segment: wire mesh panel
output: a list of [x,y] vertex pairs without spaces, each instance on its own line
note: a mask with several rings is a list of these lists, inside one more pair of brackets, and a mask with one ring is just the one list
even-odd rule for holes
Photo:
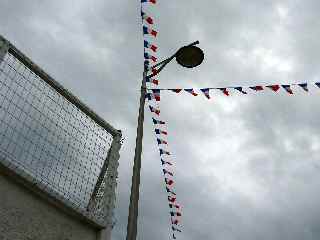
[[7,53],[0,65],[0,158],[8,161],[22,169],[65,199],[71,201],[76,207],[85,210],[88,204],[103,165],[107,158],[113,137],[110,133],[77,107],[69,101],[19,60],[12,53]]

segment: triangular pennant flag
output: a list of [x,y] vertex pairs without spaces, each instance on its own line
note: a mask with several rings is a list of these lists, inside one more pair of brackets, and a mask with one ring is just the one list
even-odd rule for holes
[[141,3],[145,3],[149,2],[155,4],[156,4],[156,0],[141,0]]
[[225,88],[220,88],[218,89],[222,91],[224,95],[229,96],[229,93],[227,89]]
[[194,89],[192,88],[190,89],[184,89],[185,91],[193,95],[193,96],[197,96],[198,94],[194,92]]
[[176,195],[176,193],[174,192],[166,186],[166,189],[167,193],[172,193],[170,194]]
[[159,83],[159,81],[155,79],[152,79],[151,82],[152,83],[155,85],[158,85]]
[[176,200],[176,198],[171,196],[168,196],[168,201],[172,203],[174,203]]
[[155,52],[157,51],[157,46],[149,43],[147,40],[144,40],[144,47],[147,48],[151,49],[154,53]]
[[165,131],[163,131],[159,129],[155,129],[155,133],[158,134],[162,134],[167,135],[167,132]]
[[158,145],[165,144],[169,144],[167,142],[161,139],[157,138],[157,141]]
[[152,29],[147,27],[148,26],[143,26],[143,34],[149,34],[155,37],[157,36],[158,32]]
[[146,98],[151,101],[153,99],[155,99],[154,95],[151,93],[146,93],[145,99]]
[[160,89],[152,89],[153,94],[155,99],[157,100],[155,101],[160,101]]
[[146,82],[150,82],[156,85],[160,84],[159,83],[159,81],[155,79],[151,79],[150,77],[146,77]]
[[302,90],[306,90],[304,91],[308,92],[308,88],[307,83],[300,83],[302,84],[297,84],[302,88],[304,89]]
[[144,58],[146,59],[150,59],[154,62],[158,61],[157,60],[157,58],[153,56],[146,52],[144,54]]
[[183,89],[168,89],[176,93],[180,93],[182,90]]
[[280,86],[278,85],[267,85],[269,86],[265,86],[271,89],[272,91],[277,92],[280,88]]
[[177,219],[171,218],[171,221],[173,225],[178,225],[179,224],[179,220]]
[[169,203],[169,206],[170,208],[174,208],[175,206],[176,209],[180,209],[181,208],[180,205],[176,204]]
[[263,88],[262,86],[255,86],[251,87],[248,87],[251,89],[256,91],[260,91],[264,89]]
[[320,82],[316,82],[315,85],[320,88]]
[[170,186],[174,184],[174,181],[170,179],[166,178],[165,179],[166,184]]
[[247,92],[243,91],[243,88],[241,87],[235,87],[233,88],[244,94],[247,94]]
[[154,124],[164,124],[166,123],[160,120],[158,120],[154,118],[152,118]]
[[149,106],[150,111],[158,115],[159,117],[160,114],[160,110],[150,105]]
[[202,88],[204,89],[200,89],[207,98],[210,99],[209,88]]
[[173,226],[172,225],[172,229],[173,231],[182,232],[181,230]]
[[157,75],[158,74],[158,70],[155,68],[151,68],[152,74],[148,77],[153,77]]
[[167,161],[164,161],[162,158],[161,161],[162,165],[167,165],[165,164],[172,166],[172,163]]
[[179,212],[177,212],[171,211],[170,214],[172,216],[181,216],[183,215]]
[[290,85],[282,85],[282,86],[289,94],[293,94],[293,92],[291,88],[290,89]]
[[146,12],[141,11],[141,13],[142,19],[143,19],[148,23],[152,25],[154,23],[152,18],[145,13]]
[[144,65],[147,70],[148,68],[150,63],[149,60],[144,60]]
[[163,155],[170,155],[170,152],[166,151],[162,150],[164,149],[159,149],[160,155],[160,156]]
[[165,169],[163,169],[163,171],[164,175],[169,174],[167,175],[173,176],[173,173]]

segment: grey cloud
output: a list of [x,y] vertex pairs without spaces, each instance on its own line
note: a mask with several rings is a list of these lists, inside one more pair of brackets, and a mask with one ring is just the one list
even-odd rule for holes
[[[226,98],[218,91],[213,93],[213,99],[208,104],[199,98],[185,94],[163,93],[161,104],[162,117],[168,124],[170,150],[176,163],[176,190],[183,208],[183,232],[179,238],[190,239],[315,239],[319,238],[318,176],[319,134],[318,125],[319,113],[317,105],[319,89],[310,87],[310,94],[305,94],[302,89],[294,88],[295,96],[287,96],[282,89],[278,94],[267,90],[263,93],[241,96],[232,92],[233,97]],[[70,89],[109,122],[123,130],[126,140],[121,153],[117,207],[116,211],[117,223],[114,232],[114,239],[124,239],[125,236],[138,104],[142,65],[142,41],[139,3],[128,1],[100,1],[88,4],[82,1],[77,5],[72,1],[65,6],[62,1],[35,3],[12,1],[2,1],[0,5],[0,31],[65,86]],[[249,85],[284,82],[313,81],[318,78],[318,18],[319,4],[315,1],[296,3],[292,1],[188,1],[162,2],[145,10],[154,16],[158,32],[159,58],[172,54],[178,47],[198,39],[205,52],[205,61],[199,68],[188,71],[173,63],[160,74],[161,87],[202,87],[238,85]],[[168,237],[169,217],[158,155],[149,114],[146,112],[139,226],[139,239],[162,239]]]

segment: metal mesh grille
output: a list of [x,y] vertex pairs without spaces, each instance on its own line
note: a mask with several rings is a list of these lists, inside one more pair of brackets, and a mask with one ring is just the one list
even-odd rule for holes
[[21,168],[51,189],[80,208],[85,210],[112,142],[112,135],[61,95],[12,55],[8,52],[0,65],[0,159],[4,159]]

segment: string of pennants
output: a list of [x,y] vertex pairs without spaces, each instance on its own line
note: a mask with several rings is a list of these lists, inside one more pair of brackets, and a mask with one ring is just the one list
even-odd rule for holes
[[[169,208],[169,214],[171,222],[172,238],[177,240],[176,233],[181,232],[180,217],[182,216],[181,207],[178,203],[176,194],[173,188],[175,184],[174,178],[174,173],[172,169],[173,163],[170,158],[171,154],[168,149],[168,143],[166,138],[168,134],[166,130],[164,130],[165,126],[165,122],[159,119],[160,115],[160,109],[157,103],[160,99],[160,90],[158,91],[151,91],[153,98],[150,97],[149,106],[150,111],[155,115],[152,118],[152,122],[154,126],[154,132],[158,146],[165,187]],[[153,7],[157,2],[157,0],[141,0],[141,10],[142,26],[144,50],[144,69],[152,71],[151,77],[147,77],[146,81],[147,88],[159,85],[159,80],[152,78],[158,74],[158,70],[150,67],[151,63],[154,64],[158,61],[156,54],[158,50],[158,47],[155,41],[158,34],[154,27],[155,21],[153,17],[147,12],[149,6]],[[155,93],[152,92],[158,92],[159,94]]]
[[202,88],[198,89],[192,88],[177,88],[147,89],[148,91],[146,95],[147,100],[151,100],[153,99],[157,101],[160,101],[160,92],[163,91],[171,91],[175,93],[180,93],[184,91],[194,96],[198,96],[199,94],[200,93],[204,95],[207,99],[211,99],[210,91],[212,90],[221,91],[224,95],[229,96],[231,95],[230,90],[235,90],[243,94],[246,94],[251,93],[247,90],[258,92],[268,89],[272,90],[273,92],[277,92],[282,89],[286,91],[290,95],[294,94],[294,93],[291,87],[294,86],[298,86],[305,91],[308,92],[309,90],[308,85],[312,84],[320,88],[320,82],[316,82],[314,83],[307,84],[309,83],[286,84],[262,85],[244,87],[236,86],[238,87],[233,87],[211,88]]
[[158,75],[159,70],[151,65],[157,63],[158,59],[156,55],[158,51],[158,46],[155,42],[159,32],[154,28],[155,20],[148,12],[148,6],[154,7],[158,0],[141,0],[141,12],[142,24],[143,42],[144,50],[143,54],[144,58],[144,70],[152,71],[150,75],[145,78],[147,90],[146,97],[149,101],[149,109],[152,114],[152,122],[154,126],[154,131],[156,140],[158,147],[162,170],[163,174],[164,184],[167,195],[167,199],[169,207],[169,214],[171,222],[172,238],[177,240],[176,233],[181,232],[181,207],[178,201],[177,195],[174,190],[175,182],[174,177],[174,173],[172,169],[174,165],[171,157],[171,153],[168,149],[168,143],[167,139],[168,133],[166,129],[166,123],[160,119],[160,108],[158,102],[161,100],[160,95],[162,91],[171,91],[178,94],[182,92],[187,92],[193,96],[204,95],[207,99],[211,99],[212,97],[211,93],[215,91],[221,92],[226,96],[231,96],[233,91],[239,92],[242,94],[248,94],[251,92],[260,92],[264,90],[269,89],[274,92],[278,92],[282,89],[290,95],[294,94],[291,86],[297,86],[307,92],[309,91],[308,86],[312,84],[320,88],[320,82],[310,83],[282,84],[247,86],[236,86],[216,88],[211,87],[203,88],[153,88],[159,85],[159,80],[153,78]]
[[[175,233],[176,231],[181,232],[180,227],[179,229],[180,219],[177,218],[181,216],[181,209],[180,205],[176,201],[176,194],[171,187],[174,183],[173,176],[173,172],[167,170],[166,166],[173,166],[172,162],[164,158],[164,156],[168,157],[172,154],[166,150],[165,150],[160,146],[169,145],[167,141],[163,139],[163,136],[167,136],[167,131],[162,130],[157,126],[164,126],[166,123],[160,119],[160,110],[158,102],[160,101],[160,95],[161,91],[171,91],[178,94],[184,91],[194,96],[198,96],[201,92],[207,99],[211,99],[210,90],[221,91],[225,96],[230,96],[230,90],[235,90],[243,94],[247,94],[251,91],[259,92],[264,90],[269,89],[274,92],[278,92],[282,89],[290,95],[294,94],[294,93],[291,87],[294,86],[298,86],[306,92],[310,92],[308,86],[312,84],[320,88],[320,82],[310,83],[309,84],[304,82],[305,83],[289,84],[284,84],[262,85],[251,86],[241,87],[240,86],[234,87],[212,88],[202,88],[198,89],[192,88],[177,88],[147,89],[146,97],[149,101],[149,111],[158,117],[152,117],[152,120],[155,127],[156,138],[159,148],[159,152],[166,186],[166,190],[168,194],[168,200],[170,209],[175,209],[178,211],[170,211],[172,228],[173,234],[173,239],[176,239]],[[157,105],[156,108],[153,104]]]

